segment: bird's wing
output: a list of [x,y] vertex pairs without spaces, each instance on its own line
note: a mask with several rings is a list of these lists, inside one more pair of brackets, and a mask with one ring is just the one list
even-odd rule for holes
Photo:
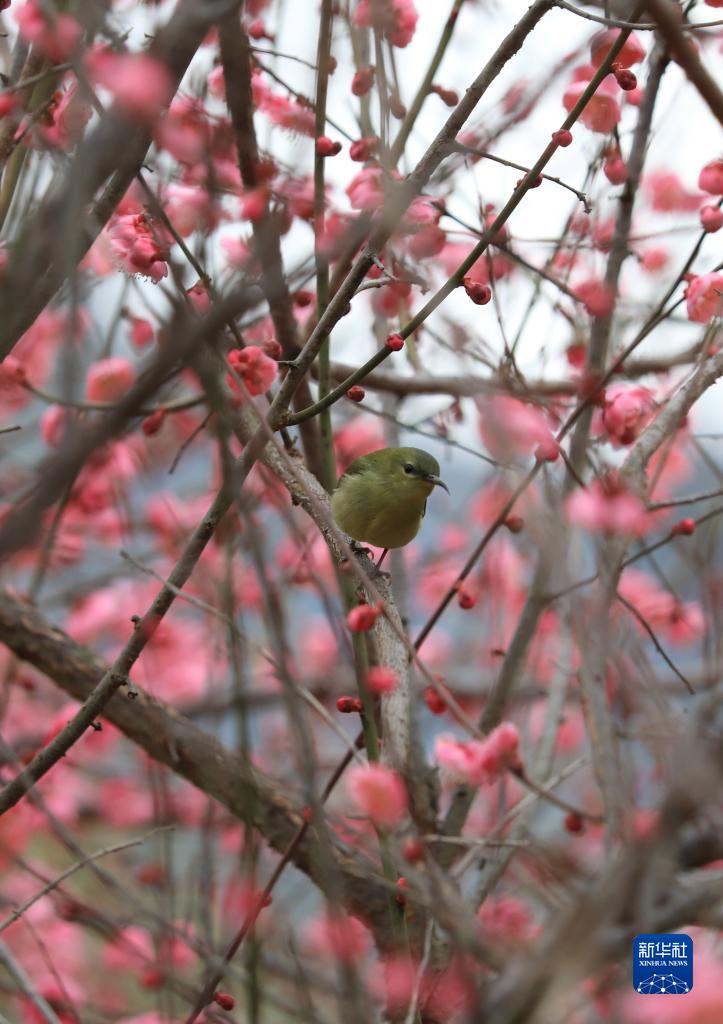
[[367,471],[368,467],[363,464],[360,464],[360,460],[355,460],[345,471],[339,479],[337,485],[338,488],[344,480],[361,475]]
[[427,500],[425,500],[422,510],[421,517],[423,518],[426,514],[427,504]]

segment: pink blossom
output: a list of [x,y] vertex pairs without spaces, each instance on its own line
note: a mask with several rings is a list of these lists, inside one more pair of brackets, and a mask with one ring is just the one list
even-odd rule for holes
[[240,198],[239,205],[239,214],[241,219],[250,221],[253,223],[260,221],[265,215],[271,193],[267,186],[261,186],[256,188],[246,190]]
[[216,227],[220,219],[220,210],[206,190],[202,188],[174,183],[168,186],[166,193],[166,212],[174,227],[181,236],[187,237],[193,232],[199,230],[209,233]]
[[613,444],[617,447],[631,445],[651,419],[655,405],[652,393],[644,387],[630,387],[620,383],[606,390],[606,403],[601,415],[602,427],[608,434]]
[[248,270],[254,258],[248,244],[243,239],[231,236],[227,236],[220,239],[220,244],[225,253],[228,266],[236,270]]
[[[158,122],[155,132],[156,143],[168,152],[180,162],[189,165],[197,164],[209,149],[212,137],[212,127],[202,101],[186,95],[177,95],[173,100],[165,117]],[[223,71],[219,65],[218,71]]]
[[685,291],[685,297],[688,317],[692,322],[707,324],[716,316],[720,316],[723,311],[723,272],[712,272],[707,274],[695,277],[688,284]]
[[41,418],[41,434],[46,445],[57,449],[67,428],[68,422],[68,413],[66,409],[57,405],[50,405],[44,412]]
[[82,34],[82,28],[76,19],[65,13],[56,14],[52,20],[46,17],[38,0],[27,0],[26,3],[15,5],[12,10],[21,35],[26,42],[31,44],[52,61],[59,62],[66,61],[76,47]]
[[[258,346],[250,345],[242,349],[231,350],[228,354],[228,360],[231,367],[242,380],[247,390],[251,396],[257,396],[266,392],[271,386],[276,378],[278,367],[276,362],[265,354]],[[229,381],[232,388],[238,391],[238,383],[230,376]]]
[[719,158],[710,162],[702,168],[698,181],[698,186],[701,190],[711,194],[723,196],[723,159]]
[[521,900],[506,896],[492,896],[487,898],[478,911],[477,917],[487,937],[505,943],[523,943],[532,939],[538,930],[531,911]]
[[[628,568],[623,572],[618,587],[619,594],[637,609],[651,627],[669,643],[682,646],[689,644],[702,637],[705,631],[705,620],[702,608],[697,602],[682,603],[670,592],[661,588],[654,579],[642,571],[634,568]],[[635,620],[638,630],[646,636],[643,626]]]
[[448,770],[455,779],[469,785],[475,786],[492,784],[508,769],[516,769],[520,768],[519,747],[519,735],[516,727],[511,722],[503,722],[483,740],[460,741],[446,735],[437,736],[435,743],[435,755],[440,766]]
[[[611,132],[620,121],[621,113],[618,98],[620,94],[617,86],[611,78],[605,78],[599,85],[580,116],[580,121],[593,132],[604,134]],[[567,111],[571,111],[587,88],[589,82],[581,80],[570,82],[563,96],[563,105]]]
[[644,188],[653,209],[658,212],[691,212],[698,208],[701,198],[692,193],[685,187],[677,174],[671,171],[659,170],[650,172],[644,176]]
[[153,342],[155,335],[153,327],[149,321],[145,319],[129,315],[128,319],[130,324],[130,335],[133,346],[138,349],[144,348]]
[[384,175],[380,168],[373,166],[369,166],[360,171],[352,180],[346,188],[346,193],[353,208],[357,210],[372,210],[382,205],[385,196],[384,187]]
[[132,116],[141,120],[154,120],[170,101],[174,91],[174,83],[170,72],[165,64],[156,58],[146,54],[114,53],[104,46],[93,48],[86,57],[86,64],[90,78],[95,83],[107,89],[114,97],[119,107]]
[[408,801],[403,781],[397,773],[381,764],[374,762],[366,765],[355,764],[348,772],[348,786],[350,795],[359,810],[377,826],[381,828],[392,828],[400,823],[406,814]]
[[[26,139],[29,145],[38,148],[50,145],[66,151],[71,150],[80,138],[84,128],[91,116],[91,108],[88,102],[80,95],[77,81],[74,80],[68,87],[55,92],[48,107],[46,116],[32,125]],[[25,131],[25,123],[19,130]]]
[[384,666],[374,666],[367,672],[366,684],[371,693],[375,695],[379,695],[392,693],[398,686],[399,678],[397,673],[394,669]]
[[669,251],[661,246],[648,248],[641,256],[640,261],[641,265],[644,270],[649,273],[657,273],[666,267],[669,261],[670,257]]
[[655,517],[648,513],[643,500],[623,487],[619,482],[616,475],[612,473],[601,479],[596,479],[586,487],[577,489],[565,502],[566,513],[570,521],[590,532],[600,532],[612,535],[636,537],[645,535],[654,525]]
[[[486,252],[472,266],[468,271],[466,276],[472,280],[480,283],[489,285],[511,275],[515,269],[515,264],[504,253],[494,252],[490,255]],[[452,274],[469,253],[472,244],[453,242],[448,242],[439,253],[436,262],[447,276]]]
[[574,289],[576,295],[585,307],[590,315],[599,318],[610,314],[614,306],[615,293],[609,284],[599,278],[589,278],[576,285]]
[[557,445],[544,412],[526,402],[504,395],[498,395],[478,401],[479,417],[479,429],[487,450],[496,457],[503,458],[529,456],[540,446],[547,447]]
[[358,963],[364,955],[368,953],[371,947],[370,937],[368,931],[357,918],[342,914],[324,913],[311,920],[304,930],[304,939],[309,952],[325,960],[332,958],[342,963],[351,964]]
[[379,602],[379,606],[370,605],[365,603],[361,603],[350,610],[347,615],[347,623],[351,632],[365,632],[371,629],[382,611],[381,602]]
[[149,278],[155,283],[167,276],[168,242],[160,226],[151,223],[145,213],[117,215],[111,219],[108,230],[112,252],[124,270],[132,274],[138,273]]
[[418,14],[413,0],[359,0],[355,10],[353,19],[356,25],[367,28],[373,27],[375,15],[379,18],[379,28],[392,45],[403,48],[410,43],[415,31],[418,18]]
[[86,397],[93,402],[113,402],[123,396],[133,383],[135,376],[133,367],[129,360],[119,357],[109,357],[93,364],[88,371],[86,383]]
[[[595,34],[590,45],[591,63],[596,69],[600,66],[617,40],[620,34],[620,28],[611,28]],[[617,64],[624,68],[628,68],[634,64],[641,62],[645,56],[645,50],[639,38],[635,32],[631,32],[615,59]]]

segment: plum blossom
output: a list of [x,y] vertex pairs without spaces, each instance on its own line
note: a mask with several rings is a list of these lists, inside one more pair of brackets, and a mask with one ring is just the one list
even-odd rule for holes
[[[244,348],[231,350],[228,354],[229,364],[233,370],[242,380],[247,390],[251,396],[257,396],[266,392],[271,386],[276,378],[278,368],[277,363],[266,355],[262,349],[254,345],[249,345]],[[231,388],[238,391],[239,385],[230,374],[229,381]]]
[[93,364],[89,369],[86,382],[86,397],[93,402],[114,402],[124,395],[133,383],[135,376],[132,364],[128,360],[121,357],[109,357]]
[[13,6],[12,11],[21,35],[26,42],[31,44],[46,57],[58,63],[66,61],[76,47],[82,34],[82,28],[76,19],[65,13],[57,13],[53,19],[46,17],[39,0],[29,0],[25,3]]
[[456,780],[472,786],[489,785],[498,779],[509,769],[519,769],[521,765],[519,753],[519,736],[517,728],[511,722],[503,722],[483,740],[461,741],[447,735],[437,736],[435,743],[435,756],[440,766],[448,770],[451,776]]
[[398,684],[399,680],[397,672],[392,668],[385,666],[374,666],[367,672],[366,684],[371,693],[378,695],[393,693]]
[[[596,69],[600,66],[617,40],[620,34],[620,28],[611,28],[595,34],[590,45],[591,63]],[[645,49],[635,32],[631,32],[614,60],[623,68],[630,68],[633,64],[640,63],[645,57]]]
[[693,322],[707,324],[716,316],[720,316],[723,311],[723,272],[712,272],[707,274],[694,277],[688,284],[685,291],[686,306],[689,319]]
[[487,450],[495,457],[503,458],[528,456],[540,448],[552,452],[558,448],[545,413],[533,406],[520,400],[504,395],[496,395],[479,402],[479,429]]
[[684,185],[677,174],[671,171],[659,170],[650,172],[643,178],[643,185],[652,209],[658,212],[691,212],[698,208],[700,201],[700,197],[690,192]]
[[648,512],[642,499],[625,488],[614,473],[608,473],[604,478],[594,480],[587,487],[578,489],[566,499],[565,508],[569,520],[589,532],[599,532],[610,535],[635,537],[644,536],[654,525],[656,517]]
[[348,915],[326,913],[313,918],[304,929],[305,944],[309,952],[326,960],[330,957],[347,964],[357,963],[372,948],[368,931],[357,918]]
[[[655,631],[671,644],[684,646],[691,643],[702,636],[705,630],[705,620],[702,608],[697,602],[680,602],[668,591],[661,588],[652,577],[640,570],[628,567],[622,574],[618,587],[619,594],[629,602],[643,617]],[[639,630],[644,633],[643,625],[635,621]]]
[[86,58],[86,65],[91,81],[109,90],[120,108],[134,117],[146,121],[155,119],[170,101],[175,87],[170,71],[163,62],[147,54],[114,53],[102,44],[90,51]]
[[91,107],[79,92],[78,83],[74,80],[66,87],[55,92],[48,106],[46,117],[32,122],[23,122],[18,131],[23,134],[29,125],[30,129],[25,137],[28,144],[38,148],[49,145],[59,148],[66,152],[73,148],[81,136],[84,128],[91,116]]
[[[580,121],[593,132],[604,134],[611,132],[619,122],[621,118],[621,113],[618,98],[620,94],[619,88],[611,78],[605,78],[599,85],[580,116]],[[568,112],[573,109],[587,88],[589,83],[583,79],[572,82],[567,88],[563,96],[563,105]]]
[[698,186],[701,190],[709,193],[715,195],[723,196],[723,159],[720,158],[712,161],[703,167],[699,175]]
[[355,10],[353,19],[355,24],[361,27],[370,28],[375,24],[375,16],[379,18],[379,27],[388,41],[394,46],[404,49],[411,41],[415,31],[418,18],[418,14],[413,0],[382,0],[375,5],[375,0],[359,0]]
[[645,387],[631,387],[621,384],[609,388],[606,392],[604,409],[598,414],[600,430],[606,431],[613,444],[617,447],[627,446],[634,442],[652,417],[655,405],[652,393]]
[[357,210],[373,210],[383,204],[385,195],[384,188],[384,174],[380,167],[370,166],[365,168],[356,175],[346,188],[346,193],[349,198],[352,207]]
[[392,828],[399,824],[406,814],[408,802],[404,783],[398,774],[381,764],[374,762],[366,765],[355,764],[350,770],[348,776],[349,793],[357,808],[377,826],[381,828]]
[[111,250],[123,269],[132,274],[140,274],[149,278],[155,284],[168,275],[168,241],[158,225],[152,224],[145,213],[117,215],[111,219],[108,229]]

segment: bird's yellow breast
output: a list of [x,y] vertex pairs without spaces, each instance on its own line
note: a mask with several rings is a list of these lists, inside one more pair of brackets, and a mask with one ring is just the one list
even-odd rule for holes
[[331,506],[334,517],[341,529],[355,540],[383,548],[399,548],[410,542],[418,533],[425,510],[426,500],[433,486],[422,480],[404,481],[392,487],[382,475],[372,472],[365,472],[343,477],[332,497]]

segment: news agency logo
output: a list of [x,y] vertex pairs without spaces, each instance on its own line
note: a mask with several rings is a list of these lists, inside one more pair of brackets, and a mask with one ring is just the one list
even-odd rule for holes
[[689,935],[683,933],[667,934],[638,934],[633,941],[633,987],[638,994],[673,995],[683,995],[689,993],[693,986],[693,942]]

